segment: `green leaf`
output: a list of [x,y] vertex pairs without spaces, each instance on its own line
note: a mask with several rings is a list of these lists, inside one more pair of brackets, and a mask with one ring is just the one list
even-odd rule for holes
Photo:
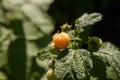
[[6,74],[1,71],[0,72],[0,80],[8,80],[8,78]]
[[54,26],[51,19],[48,15],[48,14],[43,11],[40,9],[39,8],[39,7],[31,3],[32,4],[25,3],[27,4],[24,4],[21,8],[22,13],[34,24],[38,26],[38,30],[39,29],[45,33],[48,34],[53,30],[53,26]]
[[119,51],[119,48],[117,47],[113,44],[109,42],[104,42],[101,47],[101,49],[103,49],[115,51]]
[[51,59],[52,57],[52,53],[51,53],[49,48],[47,47],[48,48],[40,49],[37,56],[39,59],[40,60],[42,61],[46,59]]
[[93,68],[92,67],[92,61],[90,55],[90,54],[87,50],[81,49],[76,50],[70,49],[67,51],[67,50],[61,53],[58,57],[55,63],[55,72],[54,74],[58,79],[63,80],[84,80],[87,76],[88,74],[89,76],[89,69]]
[[2,67],[7,64],[8,57],[7,53],[11,39],[10,38],[10,31],[2,26],[2,28],[0,25],[0,67]]
[[36,40],[40,38],[44,37],[44,35],[40,29],[39,30],[38,26],[33,25],[31,22],[27,21],[25,21],[23,25],[24,25],[23,28],[25,35],[26,40]]
[[45,11],[48,10],[49,6],[54,0],[30,0],[30,2],[34,4],[39,6],[41,9]]
[[91,29],[92,26],[90,26],[97,22],[101,20],[102,16],[100,13],[96,13],[88,14],[86,13],[84,14],[79,18],[75,21],[75,36],[77,36],[81,38],[81,39],[85,39],[90,35]]
[[106,76],[108,79],[119,80],[120,78],[120,52],[117,47],[116,48],[113,44],[106,42],[108,43],[104,43],[100,50],[97,51],[99,52],[93,52],[93,56],[94,56],[103,62],[106,66]]
[[101,20],[102,16],[100,13],[94,13],[90,14],[84,13],[82,16],[75,21],[75,26],[79,28],[80,27],[89,26],[87,25],[92,25],[97,22]]
[[[19,9],[20,6],[25,3],[25,0],[15,0],[17,1],[11,0],[3,0],[2,3],[3,3],[3,7],[10,10],[14,10]],[[10,5],[9,6],[9,4],[10,4]]]

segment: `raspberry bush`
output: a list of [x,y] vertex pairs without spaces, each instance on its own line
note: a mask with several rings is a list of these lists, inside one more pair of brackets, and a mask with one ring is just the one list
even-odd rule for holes
[[[71,29],[71,26],[67,24],[65,24],[60,28],[62,28],[61,32],[60,32],[56,34],[58,35],[62,32],[66,32],[70,37],[70,42],[65,45],[65,48],[60,48],[57,46],[64,46],[61,41],[56,47],[56,42],[51,40],[51,42],[47,47],[42,50],[39,51],[37,57],[38,59],[42,61],[47,59],[48,60],[50,61],[49,66],[50,69],[49,69],[47,74],[48,78],[48,80],[119,80],[120,78],[120,52],[118,48],[111,43],[109,42],[103,42],[99,37],[93,36],[91,34],[92,25],[97,22],[101,20],[102,16],[100,13],[95,13],[89,14],[85,13],[79,18],[75,21],[74,29]],[[60,37],[56,38],[58,39]],[[59,39],[62,40],[62,38]]]

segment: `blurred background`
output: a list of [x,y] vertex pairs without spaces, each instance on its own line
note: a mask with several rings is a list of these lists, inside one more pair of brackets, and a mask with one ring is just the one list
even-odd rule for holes
[[45,74],[48,68],[48,66],[46,66],[48,62],[49,61],[40,62],[40,61],[36,59],[36,57],[38,50],[42,49],[48,45],[49,44],[51,40],[51,36],[59,30],[60,30],[60,26],[61,26],[67,22],[69,24],[74,26],[74,21],[83,14],[86,13],[100,12],[103,16],[102,21],[99,22],[93,25],[94,27],[92,34],[92,35],[100,37],[104,41],[109,41],[116,45],[116,46],[120,47],[120,40],[119,36],[120,32],[120,0],[0,0],[0,80],[46,80],[46,78]]

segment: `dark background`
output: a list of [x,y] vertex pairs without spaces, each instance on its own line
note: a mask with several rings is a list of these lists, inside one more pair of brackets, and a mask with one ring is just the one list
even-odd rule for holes
[[52,32],[54,33],[60,29],[60,26],[67,22],[68,24],[69,22],[69,24],[74,26],[74,21],[84,13],[89,13],[98,12],[102,14],[103,16],[102,21],[99,22],[94,25],[94,29],[92,35],[94,35],[102,38],[103,41],[109,41],[116,45],[116,46],[120,47],[120,35],[119,37],[120,31],[120,0],[55,0],[51,5],[49,11],[48,10],[49,15],[53,18],[55,25],[55,30]]

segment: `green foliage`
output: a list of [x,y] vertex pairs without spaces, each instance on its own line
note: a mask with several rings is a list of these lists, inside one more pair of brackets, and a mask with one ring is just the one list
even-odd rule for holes
[[[99,13],[93,13],[91,14],[85,14],[81,17],[76,20],[75,24],[75,28],[76,29],[67,31],[67,32],[71,37],[71,41],[68,45],[67,49],[62,49],[64,50],[59,49],[59,54],[53,54],[53,52],[51,52],[51,46],[48,46],[45,51],[40,50],[38,56],[40,60],[47,59],[51,59],[48,57],[51,57],[52,61],[52,67],[54,70],[54,76],[59,80],[119,80],[120,78],[120,53],[119,49],[112,44],[108,42],[102,42],[102,41],[99,37],[91,36],[90,33],[90,29],[92,28],[91,24],[92,25],[100,20],[101,20],[102,15]],[[62,31],[64,31],[66,32],[64,28],[65,25],[63,25]],[[86,45],[88,46],[84,48],[84,45]],[[53,44],[52,42],[51,44]]]
[[[76,30],[75,33],[76,31],[75,35],[83,39],[88,37],[90,35],[91,29],[92,26],[90,26],[97,22],[101,20],[102,16],[100,13],[96,13],[90,14],[84,13],[81,17],[76,20],[75,23]],[[88,28],[88,26],[89,26],[89,27]]]
[[4,74],[6,73],[0,72],[0,80],[8,80],[7,76]]
[[103,44],[104,46],[100,48],[97,52],[93,52],[93,56],[100,60],[101,62],[102,60],[102,62],[105,66],[106,69],[105,70],[107,79],[119,80],[120,78],[120,71],[119,73],[120,69],[120,52],[115,46],[110,43],[105,43]]
[[[51,53],[49,48],[45,48],[45,49],[40,50],[38,54],[38,58],[42,61],[46,59],[49,59],[49,61],[52,57],[52,53]],[[47,54],[44,54],[45,53]]]
[[[10,77],[7,79],[12,80],[36,80],[33,78],[41,78],[44,74],[47,68],[47,67],[40,66],[44,63],[42,63],[38,65],[38,62],[34,61],[36,60],[35,57],[37,53],[39,48],[41,49],[45,47],[50,42],[49,37],[54,28],[54,26],[53,22],[51,18],[47,13],[49,6],[53,1],[54,0],[0,0],[0,71],[2,70]],[[34,73],[37,73],[39,76],[34,75]],[[46,78],[42,79],[45,80],[45,79]],[[7,67],[8,69],[5,68]]]
[[54,73],[56,77],[60,80],[84,80],[86,77],[87,76],[90,74],[88,73],[89,71],[92,67],[92,62],[89,51],[83,50],[85,49],[81,49],[75,50],[69,49],[68,53],[66,50],[66,52],[62,52],[62,54],[67,54],[63,56],[64,55],[59,55],[57,58],[56,62],[55,63],[55,73]]
[[1,66],[6,65],[7,61],[7,57],[8,57],[7,53],[10,42],[11,38],[9,38],[10,32],[11,31],[9,31],[5,28],[4,27],[0,27],[0,67],[3,67]]

